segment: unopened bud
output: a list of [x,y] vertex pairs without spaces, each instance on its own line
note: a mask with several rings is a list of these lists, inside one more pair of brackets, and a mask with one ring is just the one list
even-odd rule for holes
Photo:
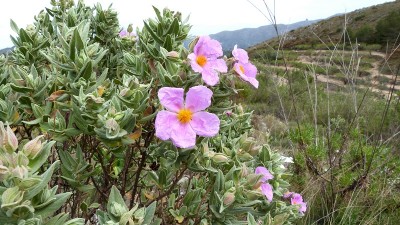
[[167,53],[166,56],[168,57],[175,58],[179,58],[179,53],[175,51],[171,51]]
[[7,129],[4,140],[3,146],[9,154],[15,151],[18,147],[18,142],[17,138],[11,128],[7,125]]
[[24,166],[19,166],[18,164],[18,166],[14,168],[11,172],[14,176],[22,179],[26,178],[28,175],[28,169]]
[[6,176],[9,172],[8,168],[2,165],[0,165],[0,181],[2,181]]
[[226,192],[223,197],[223,202],[224,206],[228,206],[232,204],[235,200],[235,192]]
[[247,177],[249,175],[249,171],[248,167],[244,164],[241,165],[243,165],[240,171],[240,177]]
[[225,163],[229,161],[230,161],[228,157],[223,154],[220,153],[216,153],[212,158],[212,160],[216,163]]
[[127,30],[128,33],[132,33],[133,32],[133,28],[132,24],[129,24]]
[[41,138],[43,138],[43,135],[41,135],[30,141],[25,144],[22,150],[25,155],[29,158],[34,159],[40,152],[43,146],[42,141],[41,143]]
[[260,180],[262,176],[257,174],[249,174],[247,177],[247,185],[248,185],[254,189],[260,188],[261,184]]

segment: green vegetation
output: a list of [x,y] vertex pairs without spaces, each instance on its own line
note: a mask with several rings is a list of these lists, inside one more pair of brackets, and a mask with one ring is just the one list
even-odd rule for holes
[[[287,34],[281,46],[276,44],[283,39],[276,39],[256,46],[250,49],[251,58],[255,59],[260,72],[259,76],[260,86],[258,90],[252,91],[245,87],[241,93],[244,102],[257,116],[253,122],[257,130],[253,133],[259,142],[269,140],[272,146],[293,157],[294,163],[290,168],[294,175],[291,181],[295,190],[303,192],[310,210],[299,224],[396,224],[400,215],[400,196],[398,189],[400,182],[400,154],[397,150],[400,145],[400,99],[397,91],[398,87],[397,76],[400,58],[395,50],[391,50],[400,29],[399,14],[395,9],[400,7],[400,1],[380,5],[347,14],[348,22],[343,30],[343,17],[335,17],[304,29],[299,29]],[[380,52],[388,45],[387,54]]]

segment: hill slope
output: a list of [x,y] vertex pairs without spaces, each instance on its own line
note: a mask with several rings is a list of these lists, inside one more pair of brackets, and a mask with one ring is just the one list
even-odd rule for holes
[[[379,22],[385,20],[388,15],[400,12],[400,1],[394,1],[396,2],[391,2],[359,9],[349,13],[331,17],[312,24],[311,25],[288,32],[285,38],[284,48],[296,48],[302,45],[314,45],[323,43],[328,44],[335,44],[344,41],[343,37],[350,38],[354,42],[357,37],[358,42],[362,41],[361,32],[364,31],[363,36],[370,36],[376,34],[376,28]],[[275,46],[279,43],[277,37],[253,47],[258,48],[265,46]],[[400,30],[393,29],[394,36],[398,34]],[[374,42],[373,39],[368,42]],[[348,32],[343,32],[345,30]]]

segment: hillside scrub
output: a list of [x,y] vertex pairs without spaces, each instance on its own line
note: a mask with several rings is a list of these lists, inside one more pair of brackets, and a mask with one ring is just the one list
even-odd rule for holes
[[[240,99],[256,114],[253,123],[257,129],[253,134],[257,141],[262,142],[268,140],[272,147],[293,158],[293,163],[289,168],[294,175],[291,180],[292,189],[301,193],[308,199],[309,211],[297,224],[398,224],[400,197],[398,193],[399,181],[400,156],[397,150],[400,143],[400,114],[398,88],[398,56],[395,42],[389,45],[374,41],[366,43],[360,43],[350,37],[355,34],[350,24],[354,24],[354,15],[360,15],[362,11],[346,14],[348,20],[343,20],[339,29],[331,25],[339,22],[338,17],[316,24],[311,35],[307,29],[299,29],[267,42],[249,48],[249,54],[259,69],[260,87],[257,92],[251,92],[248,87],[241,85]],[[376,16],[386,16],[363,14],[356,22],[368,20]],[[339,36],[328,36],[325,32],[339,32]],[[391,3],[381,5],[389,12]],[[324,23],[334,27],[324,31]],[[377,6],[375,10],[379,13],[381,8]]]

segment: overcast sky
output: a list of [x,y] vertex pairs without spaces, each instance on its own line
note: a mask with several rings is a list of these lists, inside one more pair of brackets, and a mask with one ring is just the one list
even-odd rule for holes
[[[142,21],[148,18],[154,18],[155,15],[151,6],[153,5],[161,9],[165,7],[175,11],[181,11],[184,17],[190,15],[190,23],[193,26],[190,34],[197,35],[211,34],[226,30],[234,30],[244,28],[252,28],[270,24],[270,21],[262,14],[268,14],[264,1],[270,9],[275,12],[277,23],[289,24],[305,20],[323,19],[338,13],[344,13],[370,6],[387,2],[391,2],[395,0],[264,0],[182,0],[85,0],[86,4],[92,6],[97,2],[101,2],[104,9],[112,3],[112,7],[119,13],[119,18],[121,26],[126,28],[131,23],[135,26],[142,27]],[[14,34],[10,28],[10,19],[14,20],[18,26],[24,28],[29,24],[33,23],[33,17],[46,7],[50,7],[50,0],[8,0],[1,3],[0,16],[0,49],[12,46],[9,36]]]

